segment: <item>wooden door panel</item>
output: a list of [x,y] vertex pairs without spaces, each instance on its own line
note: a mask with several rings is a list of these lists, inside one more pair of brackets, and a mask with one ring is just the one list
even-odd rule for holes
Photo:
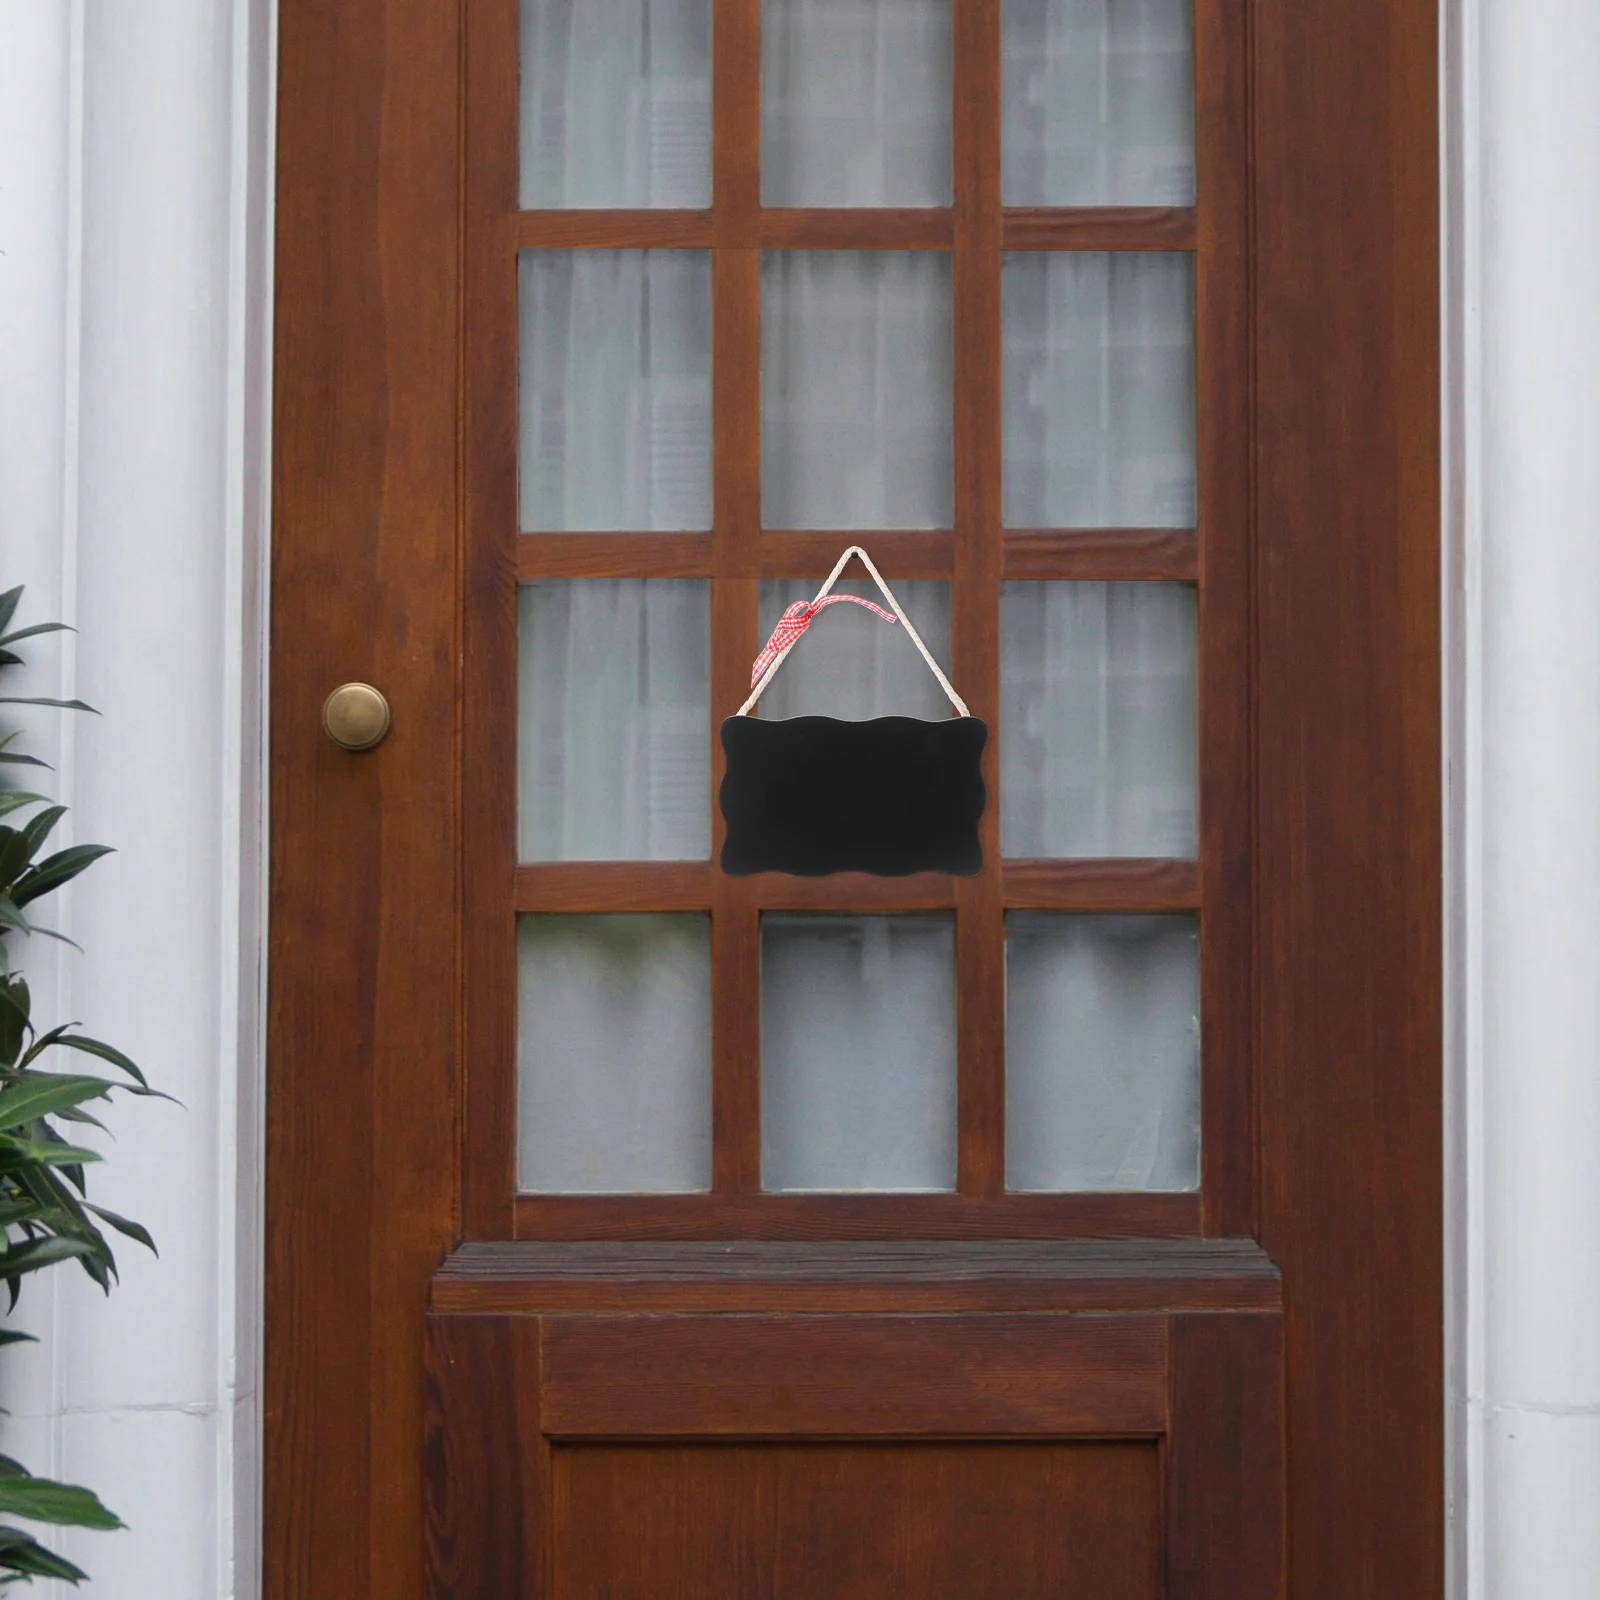
[[980,1595],[1032,1600],[1154,1600],[1161,1582],[1161,1460],[1155,1441],[1057,1443],[560,1445],[551,1452],[552,1595],[560,1600],[696,1600],[721,1595],[799,1600],[916,1596],[920,1600],[969,1600]]
[[[570,1597],[888,1595],[1166,1597],[1172,1600],[1278,1600],[1282,1593],[1282,1331],[1276,1274],[1250,1247],[1221,1242],[1209,1247],[1130,1246],[1115,1260],[1101,1244],[1026,1248],[976,1283],[959,1245],[939,1265],[923,1247],[765,1246],[730,1254],[698,1246],[498,1246],[437,1277],[429,1333],[429,1551],[434,1600],[566,1600]],[[788,1294],[797,1310],[755,1315],[718,1288],[770,1305]],[[824,1305],[843,1292],[864,1309],[811,1311],[797,1291]]]
[[564,1317],[541,1319],[541,1427],[550,1436],[834,1436],[1156,1434],[1165,1423],[1166,1328],[1158,1317],[927,1317],[926,1316]]

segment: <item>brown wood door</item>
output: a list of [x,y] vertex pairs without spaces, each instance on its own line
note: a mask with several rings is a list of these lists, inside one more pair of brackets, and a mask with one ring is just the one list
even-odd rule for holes
[[[817,0],[651,0],[283,0],[279,104],[264,1563],[269,1597],[887,1596],[1423,1597],[1442,1594],[1436,57],[1433,8],[1421,0]],[[732,877],[718,870],[719,721],[739,708],[773,617],[856,542],[868,549],[988,729],[983,869],[975,877]],[[322,699],[346,680],[378,684],[395,710],[385,742],[355,755],[323,735]],[[797,691],[880,661],[818,625]],[[1049,123],[1075,96],[1100,108],[1085,126]],[[879,99],[838,115],[874,71]]]

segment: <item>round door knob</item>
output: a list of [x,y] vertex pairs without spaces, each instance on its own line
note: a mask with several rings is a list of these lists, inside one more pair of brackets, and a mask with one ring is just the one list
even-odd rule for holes
[[372,685],[358,682],[342,684],[331,692],[324,704],[322,718],[324,730],[334,742],[347,750],[358,752],[372,749],[386,737],[391,725],[391,709],[384,695]]

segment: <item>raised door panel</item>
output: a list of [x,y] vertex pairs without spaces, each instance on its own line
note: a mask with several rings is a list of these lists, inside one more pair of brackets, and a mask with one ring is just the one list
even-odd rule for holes
[[[429,1325],[429,1551],[434,1600],[623,1600],[627,1597],[1003,1596],[1098,1600],[1278,1600],[1282,1593],[1282,1346],[1275,1278],[1224,1246],[1205,1291],[1174,1275],[1164,1308],[1117,1311],[1117,1264],[1066,1246],[1051,1275],[1032,1260],[1033,1278],[982,1284],[996,1310],[963,1312],[957,1275],[947,1277],[948,1309],[923,1297],[916,1312],[883,1309],[912,1284],[850,1275],[824,1250],[810,1266],[807,1296],[847,1290],[875,1310],[765,1313],[697,1310],[720,1277],[701,1251],[657,1247],[655,1282],[616,1261],[592,1271],[585,1308],[571,1261],[564,1282],[548,1260],[506,1263],[501,1278],[440,1275]],[[770,1299],[786,1291],[750,1278],[744,1262],[721,1271],[722,1286]],[[907,1280],[928,1264],[910,1256],[898,1264]],[[1087,1309],[1052,1308],[1040,1288]],[[1218,1309],[1228,1290],[1254,1309]],[[462,1304],[475,1293],[497,1309],[486,1314]],[[1155,1299],[1152,1276],[1129,1299]]]

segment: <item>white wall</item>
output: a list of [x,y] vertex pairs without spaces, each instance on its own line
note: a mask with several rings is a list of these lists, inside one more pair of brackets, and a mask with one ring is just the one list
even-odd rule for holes
[[1450,1340],[1453,1594],[1464,1600],[1593,1600],[1600,1591],[1600,293],[1600,7],[1591,0],[1449,0],[1445,9],[1447,500],[1448,835]]
[[215,1600],[255,1589],[257,1148],[263,495],[271,11],[263,0],[0,0],[0,586],[25,581],[24,620],[66,619],[81,632],[32,647],[34,689],[86,697],[103,716],[26,715],[31,747],[58,764],[53,790],[72,805],[71,837],[118,848],[51,908],[85,952],[27,951],[41,1017],[82,1023],[127,1050],[186,1107],[123,1099],[110,1115],[117,1139],[90,1192],[152,1227],[162,1258],[120,1244],[123,1283],[108,1301],[70,1269],[30,1282],[14,1321],[43,1338],[39,1348],[0,1355],[5,1447],[37,1471],[91,1484],[131,1526],[124,1534],[59,1534],[58,1546],[119,1600]]

